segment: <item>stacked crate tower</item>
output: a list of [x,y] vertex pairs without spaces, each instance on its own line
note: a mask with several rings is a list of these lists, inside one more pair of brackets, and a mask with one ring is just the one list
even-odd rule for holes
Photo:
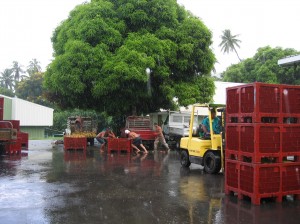
[[255,82],[255,83],[227,88],[226,123],[225,169],[225,194],[236,194],[240,200],[248,196],[251,200],[252,204],[260,205],[262,198],[274,198],[277,202],[281,202],[284,197],[288,195],[300,200],[300,86],[268,84]]

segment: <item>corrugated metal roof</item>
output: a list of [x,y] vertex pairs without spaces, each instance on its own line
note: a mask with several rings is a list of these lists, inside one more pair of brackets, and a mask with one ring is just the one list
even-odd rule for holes
[[12,100],[12,120],[20,120],[20,126],[52,126],[53,124],[53,113],[54,109],[37,104],[28,101],[15,97],[9,97],[2,95],[0,95],[0,97],[3,97],[8,98]]

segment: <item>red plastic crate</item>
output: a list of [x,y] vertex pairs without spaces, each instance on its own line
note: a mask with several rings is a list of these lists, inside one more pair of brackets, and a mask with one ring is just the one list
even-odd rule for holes
[[21,138],[21,146],[25,148],[26,149],[28,149],[29,134],[25,132],[19,132],[21,131],[17,132],[17,136]]
[[226,143],[225,150],[229,150],[238,152],[240,148],[240,126],[235,124],[226,124]]
[[111,153],[111,151],[115,151],[114,150],[119,152],[121,151],[125,151],[129,153],[131,152],[131,148],[132,148],[131,144],[131,140],[127,138],[108,138],[107,149],[108,153]]
[[294,114],[299,115],[300,113],[300,86],[292,85],[282,85],[281,94],[282,94],[281,99],[282,97],[282,113],[289,115],[289,116]]
[[240,113],[240,88],[229,88],[227,89],[226,106],[226,114],[230,115],[232,114],[236,114]]
[[20,154],[21,152],[21,147],[22,149],[21,142],[21,138],[17,138],[16,140],[9,141],[5,144],[5,148],[6,154],[12,155],[13,154]]
[[85,137],[76,137],[68,136],[64,136],[64,148],[65,150],[72,149],[81,149],[86,150],[87,146],[87,138]]
[[238,192],[239,186],[239,162],[234,160],[230,160],[226,159],[225,162],[225,193],[228,194],[232,191],[234,192]]
[[253,124],[238,124],[240,127],[240,150],[239,154],[242,160],[246,157],[252,161],[249,162],[256,163],[262,163],[265,158],[276,160],[272,162],[282,162],[281,153],[281,125],[277,124],[251,123]]
[[243,86],[239,87],[241,88],[240,93],[241,91],[241,108],[240,112],[243,113],[269,113],[271,114],[276,113],[280,113],[280,85],[261,83],[256,82],[256,83]]
[[300,162],[296,162],[292,163],[293,162],[288,162],[286,163],[282,163],[282,191],[283,195],[293,194],[297,194],[300,195]]
[[275,122],[273,123],[278,123],[282,122],[281,115],[281,102],[280,85],[270,84],[255,82],[255,83],[233,87],[226,88],[227,98],[227,107],[226,111],[227,117],[227,121],[233,123],[237,122],[240,123],[257,123],[261,122],[268,123]]
[[6,120],[4,121],[11,122],[12,125],[14,129],[17,129],[17,131],[20,131],[20,120]]
[[293,125],[283,124],[282,133],[282,153],[300,153],[300,125]]
[[281,185],[281,164],[277,163],[278,164],[257,164],[245,163],[241,162],[239,170],[239,189],[238,196],[241,200],[245,196],[251,197],[251,203],[259,205],[262,198],[268,198],[275,197],[277,202],[282,202]]

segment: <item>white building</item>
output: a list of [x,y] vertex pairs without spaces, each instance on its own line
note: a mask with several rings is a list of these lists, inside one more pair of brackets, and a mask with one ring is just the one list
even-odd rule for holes
[[37,139],[44,138],[45,134],[45,129],[53,125],[53,113],[54,109],[40,105],[15,97],[11,97],[5,96],[0,94],[0,97],[4,98],[3,113],[3,120],[20,120],[20,130],[29,134],[29,139]]

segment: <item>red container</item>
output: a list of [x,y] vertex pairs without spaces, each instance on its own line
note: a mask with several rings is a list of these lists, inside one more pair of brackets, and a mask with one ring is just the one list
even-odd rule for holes
[[229,150],[238,152],[240,148],[240,126],[236,124],[226,124],[226,143],[225,150]]
[[276,113],[280,113],[280,85],[261,83],[256,82],[256,83],[243,86],[240,87],[241,97],[241,105],[240,112],[243,113],[268,113],[272,114]]
[[233,191],[234,192],[238,192],[239,186],[239,162],[234,160],[230,160],[226,159],[225,162],[225,193],[228,194]]
[[21,131],[17,132],[17,136],[21,138],[21,146],[27,149],[28,149],[28,141],[29,137],[28,133],[24,132],[19,132]]
[[300,86],[290,85],[282,85],[281,93],[282,103],[282,113],[293,117],[293,114],[298,115],[300,114]]
[[131,140],[127,138],[108,138],[107,150],[109,154],[112,151],[116,151],[120,152],[121,151],[125,151],[129,153],[131,152]]
[[227,89],[226,108],[226,114],[230,115],[232,114],[236,114],[240,113],[240,88],[229,88]]
[[251,160],[247,162],[258,163],[262,163],[265,158],[272,158],[276,161],[266,161],[269,162],[282,162],[281,153],[281,126],[278,124],[267,124],[257,123],[255,124],[238,124],[240,127],[240,154],[241,158],[246,157]]
[[290,153],[290,155],[297,154],[298,152],[300,156],[300,125],[298,124],[293,125],[289,124],[283,124],[282,133],[282,153]]
[[13,128],[16,129],[18,130],[16,131],[20,131],[20,120],[4,120],[11,123]]
[[[233,123],[237,122],[246,123],[270,123],[272,122],[277,123],[281,122],[281,104],[280,85],[270,84],[255,82],[255,83],[233,87],[227,88],[227,105],[226,107],[227,121]],[[237,120],[234,119],[236,116]]]
[[17,139],[12,141],[8,141],[6,145],[5,143],[5,148],[6,154],[12,155],[13,154],[20,154],[21,152],[21,147],[22,149],[21,142],[21,138],[18,137]]
[[250,197],[253,204],[260,204],[260,200],[263,198],[275,197],[278,202],[282,202],[281,185],[281,164],[277,163],[278,164],[258,164],[244,163],[240,163],[239,178],[239,198],[246,196]]
[[87,138],[85,137],[76,137],[68,136],[64,136],[64,148],[65,150],[72,149],[81,149],[86,150],[87,146]]
[[287,163],[282,163],[282,194],[285,195],[296,194],[300,195],[300,162],[289,162]]

